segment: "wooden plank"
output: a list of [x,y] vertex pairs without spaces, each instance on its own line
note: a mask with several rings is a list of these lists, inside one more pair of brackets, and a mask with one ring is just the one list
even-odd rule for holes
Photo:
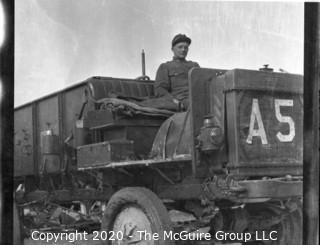
[[168,164],[172,166],[171,164],[190,164],[191,160],[191,156],[189,155],[178,155],[174,158],[163,159],[145,160],[138,160],[115,162],[108,163],[97,165],[93,165],[86,167],[78,167],[78,170],[83,170],[100,169],[115,168],[130,167],[145,166],[145,167],[157,165],[164,166],[163,164]]

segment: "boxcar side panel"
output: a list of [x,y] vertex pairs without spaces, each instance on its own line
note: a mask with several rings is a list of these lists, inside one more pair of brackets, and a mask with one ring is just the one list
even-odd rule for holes
[[[56,95],[43,100],[39,101],[37,111],[38,111],[38,115],[37,141],[39,143],[38,148],[38,173],[47,159],[48,158],[44,158],[41,154],[41,132],[48,130],[52,130],[53,134],[61,137],[60,133],[59,114],[59,110],[58,95]],[[48,172],[57,171],[60,166],[59,157],[60,156],[50,157],[50,163],[45,170]]]
[[30,175],[34,174],[34,153],[33,130],[32,105],[21,108],[15,111],[14,120],[14,176]]
[[[64,140],[73,133],[74,133],[74,129],[76,121],[79,117],[82,106],[85,101],[84,96],[85,85],[72,90],[66,91],[64,93],[63,117],[64,133],[62,136]],[[70,142],[74,147],[74,140]],[[86,108],[89,106],[87,105],[84,107]]]

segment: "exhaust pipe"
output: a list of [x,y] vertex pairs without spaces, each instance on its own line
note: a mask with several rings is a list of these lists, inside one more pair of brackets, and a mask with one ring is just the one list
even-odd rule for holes
[[145,68],[145,54],[144,49],[142,49],[141,56],[142,73],[143,74],[135,79],[137,80],[150,80],[150,78],[146,75]]

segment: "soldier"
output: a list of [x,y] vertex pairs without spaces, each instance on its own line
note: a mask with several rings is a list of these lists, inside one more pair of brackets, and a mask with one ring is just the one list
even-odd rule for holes
[[190,38],[183,34],[177,34],[172,41],[172,51],[174,55],[172,60],[167,62],[160,65],[157,71],[155,85],[155,93],[157,97],[164,97],[169,99],[179,106],[180,109],[184,110],[188,108],[189,104],[188,74],[189,70],[194,67],[199,67],[198,63],[191,61],[187,61],[186,58],[191,40]]

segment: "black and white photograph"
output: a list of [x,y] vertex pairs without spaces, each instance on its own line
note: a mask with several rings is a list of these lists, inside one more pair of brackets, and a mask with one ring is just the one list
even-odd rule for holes
[[0,172],[0,243],[20,245],[67,245],[103,245],[315,245],[319,245],[319,92],[320,70],[320,2],[282,1],[268,2],[252,1],[149,0],[4,0],[0,2],[0,72],[1,165]]

